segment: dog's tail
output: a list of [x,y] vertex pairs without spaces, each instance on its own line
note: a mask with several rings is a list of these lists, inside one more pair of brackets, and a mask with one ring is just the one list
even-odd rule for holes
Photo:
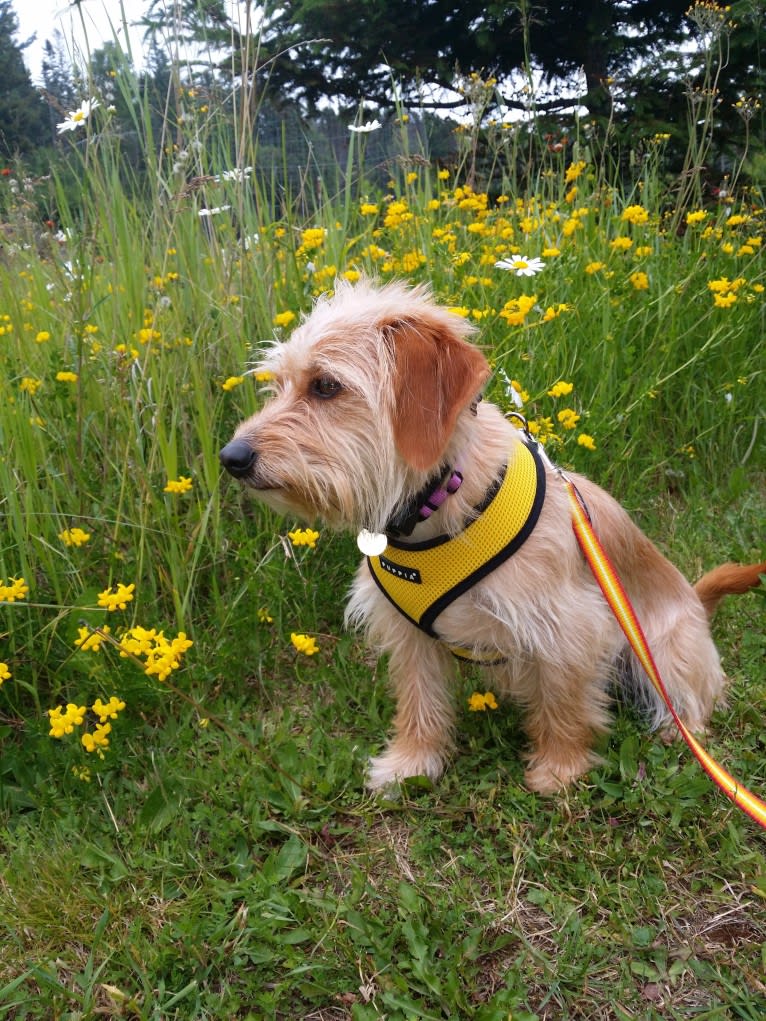
[[730,594],[741,594],[759,586],[761,575],[766,575],[766,562],[752,565],[741,565],[733,563],[725,563],[711,570],[696,582],[694,588],[709,618],[711,618],[718,604],[723,597]]

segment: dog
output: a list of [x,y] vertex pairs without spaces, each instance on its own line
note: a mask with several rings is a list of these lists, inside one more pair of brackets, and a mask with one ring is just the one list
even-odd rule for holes
[[[321,519],[331,528],[358,531],[364,557],[351,588],[345,623],[363,629],[374,651],[389,656],[389,676],[396,702],[393,734],[383,752],[370,760],[367,784],[373,790],[387,789],[409,776],[424,775],[436,781],[453,751],[456,716],[452,690],[456,658],[482,663],[493,692],[520,704],[529,745],[524,782],[541,795],[557,791],[598,764],[595,742],[609,727],[610,692],[616,683],[629,687],[655,729],[672,730],[671,716],[631,652],[576,542],[565,485],[543,453],[498,407],[480,398],[491,373],[485,355],[468,339],[475,327],[435,302],[428,288],[396,282],[380,285],[365,279],[354,285],[340,282],[333,297],[322,296],[285,343],[274,342],[257,369],[269,375],[271,396],[262,409],[241,424],[220,454],[222,466],[274,510],[310,521]],[[766,565],[721,565],[691,586],[606,492],[584,476],[572,474],[572,480],[634,606],[673,704],[690,731],[703,732],[726,683],[707,620],[722,596],[756,587]]]

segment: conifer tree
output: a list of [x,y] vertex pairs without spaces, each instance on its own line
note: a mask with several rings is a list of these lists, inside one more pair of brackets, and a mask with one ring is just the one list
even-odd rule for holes
[[7,160],[19,156],[27,156],[39,147],[50,141],[50,130],[46,105],[34,87],[23,59],[23,51],[26,44],[17,42],[18,22],[10,0],[0,0],[0,158]]

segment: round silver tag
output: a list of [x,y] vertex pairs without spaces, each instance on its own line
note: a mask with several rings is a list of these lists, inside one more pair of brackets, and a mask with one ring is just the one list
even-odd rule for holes
[[385,534],[381,533],[372,532],[366,529],[362,529],[357,536],[357,546],[362,554],[369,557],[378,556],[384,552],[388,544],[388,540]]

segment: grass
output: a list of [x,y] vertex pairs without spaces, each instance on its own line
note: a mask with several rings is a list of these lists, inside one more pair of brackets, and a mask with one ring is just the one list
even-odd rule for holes
[[[509,407],[511,382],[524,393],[525,410],[557,460],[587,472],[614,491],[658,544],[691,577],[721,560],[762,558],[766,467],[763,456],[764,211],[760,195],[746,190],[723,205],[691,209],[677,232],[659,186],[660,142],[634,182],[609,181],[585,145],[563,157],[539,151],[535,184],[523,192],[499,156],[491,194],[467,186],[461,172],[404,157],[382,191],[359,173],[355,151],[315,198],[282,196],[248,173],[228,177],[229,115],[189,104],[192,116],[169,130],[179,147],[159,154],[146,142],[147,194],[138,190],[122,158],[120,127],[102,105],[67,155],[80,188],[73,194],[65,171],[4,197],[9,242],[0,265],[0,584],[25,580],[27,597],[0,605],[0,647],[9,675],[0,688],[0,851],[0,1017],[188,1019],[496,1019],[761,1018],[766,1010],[766,871],[762,833],[714,790],[683,747],[663,745],[646,734],[629,706],[619,706],[600,768],[558,798],[540,799],[522,787],[523,738],[515,709],[462,714],[456,761],[436,787],[412,780],[393,803],[363,793],[364,762],[383,742],[392,712],[384,671],[342,627],[342,597],[357,561],[353,538],[321,532],[316,550],[289,542],[295,523],[276,519],[220,476],[216,451],[260,398],[247,369],[261,341],[289,333],[289,323],[342,273],[430,280],[439,298],[474,320],[496,370],[489,396]],[[729,704],[716,714],[707,744],[756,793],[765,790],[763,599],[754,594],[723,606],[714,628],[731,681]],[[78,633],[102,635],[107,626],[116,642],[137,626],[194,641],[162,682],[106,638],[99,652],[76,649]],[[100,751],[87,752],[79,739],[99,726],[91,704],[115,695],[126,702]],[[88,710],[69,736],[49,737],[49,709],[70,703]],[[513,254],[544,257],[545,270],[528,280],[494,268]],[[203,194],[175,167],[185,143],[208,182]],[[98,606],[118,584],[136,586],[123,611]],[[42,230],[30,196],[59,210],[55,228]],[[313,636],[317,654],[296,653],[290,633]],[[480,680],[469,672],[456,682],[462,704]],[[91,537],[81,546],[67,545],[61,534],[78,526]],[[549,395],[559,380],[573,383],[571,394]]]

